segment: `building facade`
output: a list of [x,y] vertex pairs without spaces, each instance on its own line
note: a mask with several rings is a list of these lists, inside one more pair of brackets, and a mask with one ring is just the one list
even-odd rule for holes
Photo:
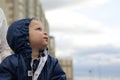
[[68,58],[59,58],[59,62],[63,68],[64,72],[65,71],[67,78],[67,80],[73,80],[73,64],[72,59]]
[[28,18],[29,17],[30,18],[35,17],[39,19],[43,24],[45,28],[45,29],[49,35],[49,25],[46,18],[44,14],[44,12],[41,5],[39,0],[1,0],[0,3],[0,8],[2,8],[5,13],[8,23],[8,25],[9,25],[16,20],[24,18]]
[[55,57],[55,40],[53,36],[49,36],[49,53],[53,56]]

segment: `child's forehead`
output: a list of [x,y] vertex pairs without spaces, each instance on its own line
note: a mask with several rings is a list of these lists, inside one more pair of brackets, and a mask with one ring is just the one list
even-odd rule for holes
[[34,19],[30,22],[29,27],[33,27],[31,28],[36,27],[40,27],[44,29],[44,27],[41,21]]

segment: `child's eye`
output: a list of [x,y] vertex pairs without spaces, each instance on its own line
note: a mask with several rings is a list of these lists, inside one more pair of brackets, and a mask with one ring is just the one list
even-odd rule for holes
[[41,28],[36,28],[36,30],[41,30]]

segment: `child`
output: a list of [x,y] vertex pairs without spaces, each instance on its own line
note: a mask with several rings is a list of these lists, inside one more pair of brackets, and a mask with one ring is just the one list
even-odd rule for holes
[[41,22],[34,18],[31,19],[29,18],[25,19],[22,19],[15,22],[9,27],[7,34],[7,41],[10,47],[15,53],[16,54],[11,55],[4,59],[0,65],[0,80],[66,80],[66,76],[59,63],[57,59],[50,56],[48,53],[47,44],[48,46],[48,36],[46,32],[44,30],[43,26]]

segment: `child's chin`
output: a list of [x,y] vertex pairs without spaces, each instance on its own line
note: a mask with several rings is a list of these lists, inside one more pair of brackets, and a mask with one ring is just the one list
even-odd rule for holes
[[45,42],[46,47],[48,44],[48,42]]
[[44,44],[44,48],[45,48],[49,45],[48,44],[49,43]]

